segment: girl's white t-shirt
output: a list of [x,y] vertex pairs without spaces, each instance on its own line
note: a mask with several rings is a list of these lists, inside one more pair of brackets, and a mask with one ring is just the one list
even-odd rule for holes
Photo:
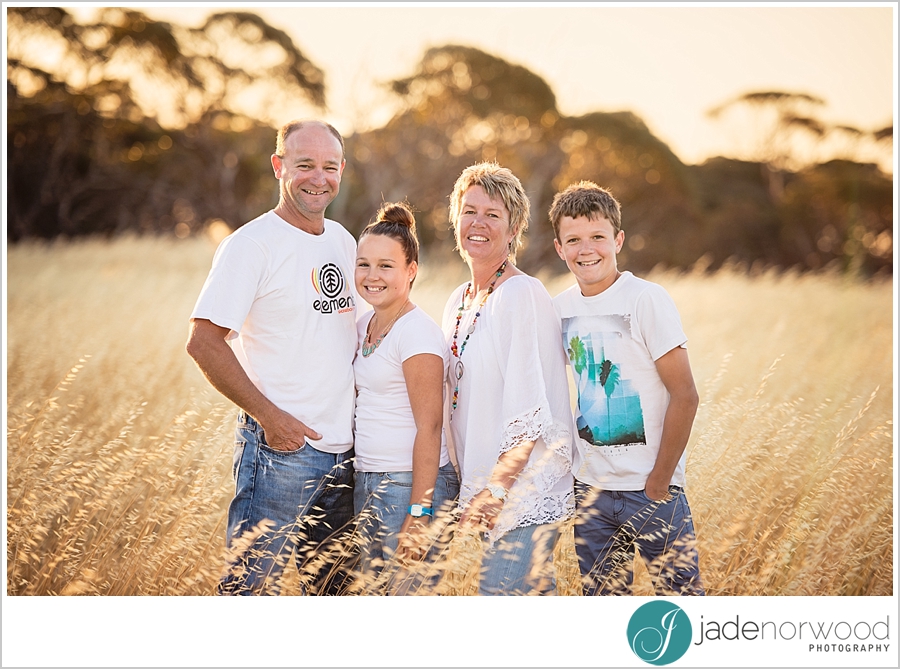
[[[361,349],[373,311],[362,314],[357,321],[358,346],[354,366],[357,392],[355,430],[355,470],[365,472],[413,471],[413,444],[417,433],[402,364],[411,357],[422,354],[436,355],[441,358],[445,375],[450,357],[441,329],[421,308],[416,307],[398,319],[376,350],[369,357],[363,357]],[[447,464],[450,459],[444,434],[442,429],[440,466]]]

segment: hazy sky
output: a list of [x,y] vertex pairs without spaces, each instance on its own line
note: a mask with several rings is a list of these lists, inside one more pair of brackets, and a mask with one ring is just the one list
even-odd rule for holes
[[894,5],[869,6],[658,6],[640,4],[611,7],[587,3],[540,5],[497,4],[493,6],[405,4],[390,6],[317,4],[252,6],[218,4],[140,7],[152,17],[197,26],[210,13],[227,9],[252,10],[291,35],[303,53],[325,71],[330,120],[343,132],[380,126],[391,114],[390,95],[377,88],[377,82],[411,74],[427,48],[452,43],[474,46],[526,67],[545,79],[554,91],[562,114],[628,110],[634,112],[687,163],[727,151],[735,131],[706,118],[707,110],[742,93],[760,89],[810,93],[828,102],[820,113],[825,119],[870,130],[892,123],[894,99]]

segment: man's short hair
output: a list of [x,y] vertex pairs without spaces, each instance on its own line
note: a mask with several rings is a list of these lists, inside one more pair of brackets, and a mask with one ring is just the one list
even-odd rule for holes
[[592,219],[604,217],[612,224],[616,235],[621,231],[621,208],[620,204],[607,189],[603,188],[591,181],[581,181],[569,186],[555,196],[549,212],[549,217],[556,239],[559,240],[559,227],[562,217],[578,218],[583,216]]
[[523,244],[523,235],[528,226],[530,211],[530,202],[520,181],[508,168],[502,167],[495,162],[480,162],[465,168],[457,180],[450,198],[450,221],[458,240],[458,227],[457,223],[464,193],[472,186],[481,186],[490,199],[500,199],[508,210],[510,218],[508,231],[514,234],[511,252],[514,258],[516,252]]
[[328,130],[340,143],[343,160],[345,153],[345,145],[343,137],[337,129],[329,123],[318,120],[294,120],[285,124],[279,129],[276,139],[275,155],[283,159],[285,150],[285,143],[290,134],[308,125],[318,125]]

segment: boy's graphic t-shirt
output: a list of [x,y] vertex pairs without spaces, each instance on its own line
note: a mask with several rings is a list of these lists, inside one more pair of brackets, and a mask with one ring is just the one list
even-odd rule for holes
[[[673,349],[687,343],[677,308],[668,293],[660,285],[635,277],[631,272],[624,272],[610,288],[596,296],[584,297],[577,284],[556,297],[554,303],[561,319],[563,343],[577,388],[576,424],[579,436],[575,479],[608,490],[642,490],[656,461],[669,394],[656,370],[655,361]],[[685,455],[683,455],[669,483],[683,487]]]

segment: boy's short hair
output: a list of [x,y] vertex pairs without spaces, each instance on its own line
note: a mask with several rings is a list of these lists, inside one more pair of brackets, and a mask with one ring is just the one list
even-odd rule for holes
[[577,218],[582,216],[592,219],[604,217],[612,224],[616,236],[621,230],[621,208],[620,204],[609,191],[590,181],[583,180],[566,188],[555,196],[549,212],[549,217],[556,239],[559,240],[559,228],[560,222],[563,217]]

